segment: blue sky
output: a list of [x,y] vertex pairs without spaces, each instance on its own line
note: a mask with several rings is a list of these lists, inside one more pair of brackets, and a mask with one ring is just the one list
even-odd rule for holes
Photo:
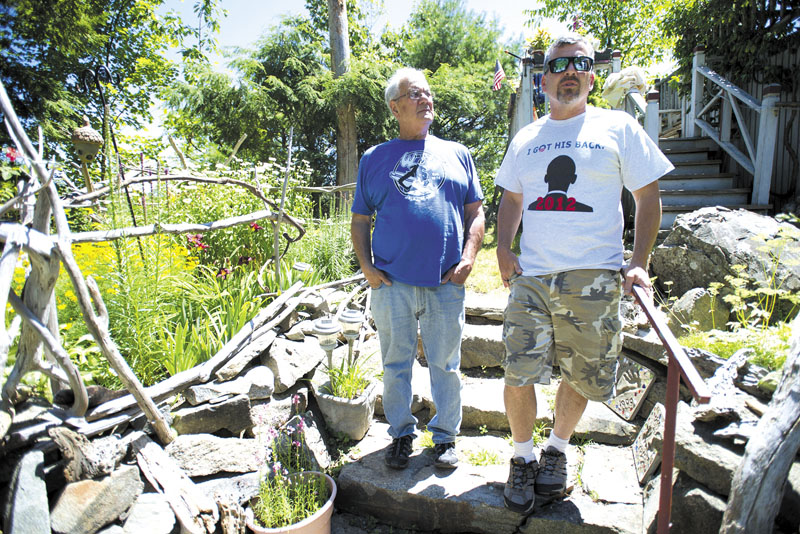
[[[221,0],[221,6],[228,11],[228,16],[221,20],[221,30],[218,37],[220,47],[243,46],[250,46],[265,32],[278,23],[282,16],[305,13],[305,0]],[[533,35],[533,30],[523,26],[528,17],[523,15],[523,9],[535,4],[512,0],[466,0],[467,8],[477,13],[485,13],[488,19],[496,18],[505,32],[504,36],[507,40],[521,35],[527,37]],[[374,32],[379,33],[386,24],[397,30],[404,23],[418,2],[399,0],[385,0],[384,13],[376,12],[370,17],[369,21]],[[192,9],[195,0],[168,0],[163,7],[167,10],[177,10],[187,24],[194,16]],[[552,23],[547,29],[553,28]]]

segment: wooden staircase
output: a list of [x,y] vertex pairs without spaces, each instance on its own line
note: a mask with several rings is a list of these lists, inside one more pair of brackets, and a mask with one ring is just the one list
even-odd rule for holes
[[721,172],[722,161],[715,158],[719,148],[710,138],[663,138],[658,141],[661,150],[675,166],[674,170],[659,180],[663,212],[661,224],[661,229],[666,230],[672,227],[677,215],[694,211],[703,207],[722,206],[732,209],[746,209],[762,213],[767,212],[772,206],[756,206],[750,204],[751,188],[735,188],[736,174]]

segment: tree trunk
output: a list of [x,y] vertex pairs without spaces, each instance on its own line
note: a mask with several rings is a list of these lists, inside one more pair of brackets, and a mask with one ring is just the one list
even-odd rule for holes
[[[356,182],[357,166],[357,138],[354,107],[351,102],[344,103],[337,104],[337,185],[344,185]],[[328,0],[329,10],[329,28],[332,65],[335,79],[350,71],[350,55],[346,0]]]
[[733,478],[731,492],[723,519],[720,534],[748,533],[753,532],[768,533],[773,531],[774,522],[782,501],[783,492],[790,468],[800,445],[800,316],[792,322],[792,344],[780,381],[766,412],[759,422],[746,447],[743,459]]

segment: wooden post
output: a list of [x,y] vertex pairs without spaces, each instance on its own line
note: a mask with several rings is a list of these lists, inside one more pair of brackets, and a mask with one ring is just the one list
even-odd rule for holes
[[652,90],[647,93],[646,99],[647,103],[645,117],[645,130],[650,138],[657,144],[659,142],[661,119],[660,121],[659,104],[660,93],[656,90]]
[[621,58],[622,54],[620,50],[614,50],[612,53],[612,73],[619,73],[621,70]]
[[778,112],[776,106],[780,98],[781,85],[771,84],[764,87],[759,121],[758,138],[756,153],[755,172],[753,185],[752,204],[759,205],[769,205],[769,195],[771,187],[773,164],[777,140],[778,118]]
[[698,133],[698,128],[695,123],[697,116],[697,112],[702,109],[703,85],[704,85],[703,76],[698,72],[697,68],[705,65],[705,46],[699,45],[694,50],[692,75],[691,98],[690,108],[686,115],[686,121],[683,127],[684,133],[684,137],[695,137]]

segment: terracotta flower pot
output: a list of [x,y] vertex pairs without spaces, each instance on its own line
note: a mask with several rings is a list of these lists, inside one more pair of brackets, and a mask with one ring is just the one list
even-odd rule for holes
[[329,497],[320,509],[310,516],[300,522],[281,527],[271,528],[266,528],[256,523],[252,506],[248,505],[245,511],[246,526],[255,534],[278,534],[282,533],[301,534],[330,534],[331,530],[331,519],[334,508],[334,502],[337,492],[337,487],[333,478],[326,474],[315,471],[307,471],[290,476],[300,476],[305,477],[314,476],[325,477],[329,490]]

